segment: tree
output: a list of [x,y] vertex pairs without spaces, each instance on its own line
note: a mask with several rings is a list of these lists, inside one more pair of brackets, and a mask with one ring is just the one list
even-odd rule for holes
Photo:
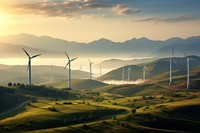
[[12,86],[12,83],[10,82],[9,81],[8,86]]

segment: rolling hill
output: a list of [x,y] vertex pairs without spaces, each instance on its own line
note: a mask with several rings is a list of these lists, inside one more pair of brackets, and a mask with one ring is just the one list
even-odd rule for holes
[[[168,72],[169,72],[169,58],[162,58],[164,59],[159,59],[155,61],[151,62],[150,61],[147,65],[148,69],[146,73],[147,77],[148,78],[152,78],[163,73]],[[96,79],[103,81],[108,80],[121,80],[122,78],[122,73],[123,67],[121,67],[119,68],[109,72],[102,76]],[[133,80],[142,79],[142,75],[143,73],[142,68],[143,70],[143,64],[138,64],[140,65],[130,65],[131,69],[132,69],[131,74],[131,80]],[[177,66],[173,63],[173,70],[180,70],[185,71],[187,70],[186,61],[185,57],[175,57],[177,58],[173,58],[176,60]],[[190,66],[193,67],[200,66],[200,57],[198,56],[188,56],[193,59],[195,60],[193,61],[191,61]],[[125,79],[127,79],[127,70],[129,66],[126,66],[124,67],[125,71]],[[187,72],[183,73],[186,74],[186,73]]]
[[74,93],[60,90],[52,88],[50,88],[43,86],[26,86],[22,84],[21,84],[14,87],[9,87],[11,88],[1,86],[0,89],[0,114],[5,111],[9,110],[17,106],[26,101],[28,101],[32,100],[36,98],[54,98],[63,99],[76,98],[76,96]]
[[[28,77],[27,66],[23,65],[0,65],[0,84],[2,85],[6,85],[9,83],[7,82],[18,83],[25,83],[26,85]],[[45,65],[43,66],[32,66],[32,78],[33,84],[40,84],[46,82],[46,83],[50,82],[51,76],[51,66]],[[68,69],[64,69],[63,67],[57,66],[53,66],[53,73],[52,71],[53,78],[53,82],[57,82],[61,80],[61,81],[66,80],[67,82],[68,74]],[[88,77],[88,73],[83,71],[76,70],[72,70],[72,78],[79,78],[80,73],[83,79]]]
[[[102,82],[94,80],[86,79],[76,79],[72,80],[72,89],[76,90],[79,89],[94,89],[100,87],[104,87],[108,85],[109,84],[106,84]],[[52,86],[56,88],[66,88],[67,84],[67,81],[59,81],[61,82],[49,83],[44,85],[51,86]]]

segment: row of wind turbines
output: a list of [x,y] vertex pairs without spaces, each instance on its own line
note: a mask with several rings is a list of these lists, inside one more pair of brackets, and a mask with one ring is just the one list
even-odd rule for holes
[[[42,55],[43,54],[38,54],[31,56],[29,54],[24,48],[22,48],[25,53],[28,57],[28,64],[27,68],[28,72],[28,85],[32,85],[31,72],[31,61],[32,59]],[[72,62],[78,58],[76,57],[71,59],[67,53],[66,51],[65,53],[67,57],[68,61],[65,67],[64,67],[65,69],[68,65],[69,66],[68,73],[68,88],[71,88],[71,62]],[[174,49],[172,49],[172,53],[170,58],[169,67],[170,70],[169,75],[169,85],[172,85],[172,69],[173,67],[172,62],[173,60],[176,65],[177,65],[175,60],[174,57]],[[190,79],[190,60],[195,60],[193,59],[188,57],[186,53],[183,51],[184,54],[186,58],[187,64],[187,89],[189,89]],[[143,69],[143,81],[147,80],[146,79],[146,70],[148,69],[146,65],[146,62],[145,65],[144,64],[142,71]],[[92,79],[92,64],[95,63],[90,61],[92,60],[88,59],[89,61],[90,70],[89,75],[89,79]],[[127,71],[128,71],[128,81],[132,80],[131,79],[131,72],[132,70],[130,66],[129,67]],[[124,82],[125,76],[124,78],[125,73],[125,69],[123,66],[122,73],[122,79]],[[100,76],[101,74],[101,66],[100,68]],[[52,79],[52,74],[51,76],[51,81]],[[81,67],[80,65],[80,69],[81,71]]]
[[[144,64],[142,71],[143,69],[143,74],[142,77],[143,75],[142,80],[145,81],[146,79],[146,71],[148,68],[146,66],[146,62],[145,65]],[[129,66],[127,70],[128,72],[128,78],[127,78],[129,82],[131,79],[131,72],[132,70],[130,66]],[[122,81],[126,80],[125,79],[125,66],[123,66],[122,71]]]
[[[31,73],[32,75],[31,71],[32,73],[31,66],[31,61],[32,59],[42,55],[43,54],[39,54],[31,56],[30,55],[24,48],[22,48],[25,53],[28,57],[28,64],[27,68],[28,74],[28,85],[32,85],[32,77]],[[68,61],[65,67],[64,68],[65,70],[67,66],[69,66],[68,71],[68,88],[71,88],[71,62],[72,62],[78,58],[79,57],[73,58],[71,59],[67,53],[66,51],[65,53],[67,57]],[[90,71],[89,74],[89,78],[92,79],[92,64],[95,62],[91,62],[89,58],[88,60],[89,60]],[[100,68],[100,76],[101,74],[101,66]],[[52,80],[52,74],[51,76],[51,82]],[[51,66],[51,70],[52,72],[52,68]],[[81,65],[80,68],[81,70]]]
[[[174,48],[172,48],[172,51],[171,56],[169,60],[170,60],[169,65],[169,86],[173,85],[172,84],[172,70],[173,66],[172,63],[173,65],[172,61],[174,62],[177,67],[177,64],[174,58]],[[182,52],[184,53],[187,63],[187,84],[186,88],[189,89],[190,83],[190,60],[195,60],[193,59],[188,57],[188,56],[185,52],[185,51]],[[145,63],[142,70],[143,71],[142,80],[145,81],[146,79],[146,70],[148,69],[146,65],[146,63]],[[127,70],[128,72],[128,81],[130,81],[131,72],[132,70],[130,66],[129,67]],[[125,67],[123,67],[122,70],[122,81],[126,80],[125,79],[124,76],[125,78],[124,74],[125,76]]]

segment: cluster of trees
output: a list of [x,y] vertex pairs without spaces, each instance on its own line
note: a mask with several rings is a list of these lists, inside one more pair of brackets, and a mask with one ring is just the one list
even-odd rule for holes
[[23,84],[19,83],[15,83],[9,82],[8,85],[9,87],[14,86],[19,86],[23,85],[26,86],[22,83]]

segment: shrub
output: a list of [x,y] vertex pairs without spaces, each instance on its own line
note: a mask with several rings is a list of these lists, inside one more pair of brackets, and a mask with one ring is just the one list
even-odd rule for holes
[[136,109],[132,109],[131,111],[133,115],[134,114],[136,113]]
[[63,102],[63,104],[72,104],[72,102]]
[[55,112],[59,111],[53,106],[54,107],[49,107],[48,110]]

